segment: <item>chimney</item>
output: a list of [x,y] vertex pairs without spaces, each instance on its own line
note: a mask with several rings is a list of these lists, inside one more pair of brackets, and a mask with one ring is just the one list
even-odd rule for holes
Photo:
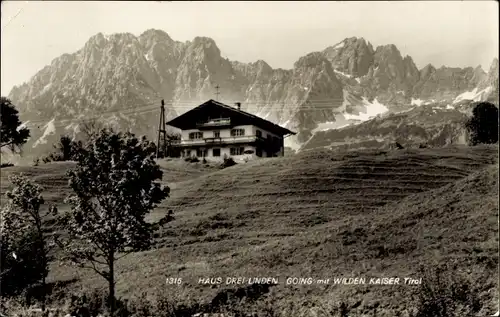
[[235,105],[238,110],[240,110],[241,104],[241,102],[236,102]]

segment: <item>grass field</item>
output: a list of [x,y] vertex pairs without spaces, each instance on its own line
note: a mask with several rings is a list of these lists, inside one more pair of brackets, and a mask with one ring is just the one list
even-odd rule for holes
[[[171,196],[149,216],[151,220],[161,219],[170,208],[177,219],[162,228],[153,250],[131,254],[117,264],[117,291],[120,296],[133,297],[145,292],[170,294],[178,301],[208,301],[222,288],[238,287],[224,284],[215,286],[197,284],[199,278],[232,277],[279,277],[279,285],[273,287],[273,294],[283,302],[303,302],[305,297],[326,303],[345,301],[361,314],[376,304],[390,316],[393,311],[402,311],[412,303],[410,297],[416,285],[285,285],[286,277],[310,277],[317,279],[340,277],[406,277],[419,278],[419,266],[433,267],[443,263],[452,263],[479,287],[484,312],[493,314],[497,309],[498,271],[498,145],[488,146],[384,151],[336,152],[325,150],[304,152],[294,156],[259,160],[237,165],[223,170],[200,163],[189,163],[179,160],[163,161],[159,163],[164,171],[163,183],[171,187]],[[9,174],[22,172],[32,177],[45,188],[44,197],[50,202],[60,204],[69,191],[65,171],[75,164],[68,162],[28,167],[2,167],[1,179],[2,193],[9,187],[6,178]],[[104,288],[106,283],[91,271],[84,271],[54,263],[49,274],[49,281],[77,280],[67,286],[68,290]],[[182,278],[182,285],[165,285],[166,277]]]

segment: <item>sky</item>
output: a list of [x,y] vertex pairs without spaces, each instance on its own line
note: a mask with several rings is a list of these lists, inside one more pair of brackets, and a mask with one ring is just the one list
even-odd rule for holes
[[1,1],[1,95],[7,95],[13,87],[27,81],[52,60],[65,53],[72,53],[82,48],[90,37],[100,32],[106,35],[114,33],[128,32],[137,35],[151,28],[164,30],[175,40],[185,42],[197,36],[212,37],[225,57],[242,62],[252,62],[262,59],[274,68],[292,68],[299,57],[335,44],[348,37],[363,37],[374,45],[395,44],[403,55],[411,55],[419,69],[429,63],[437,67],[443,66],[464,67],[481,65],[487,72],[494,57],[498,57],[498,29],[499,21],[497,1],[375,1],[371,2],[353,1],[326,2],[314,1],[243,1],[239,2],[183,1],[179,2],[157,1],[144,2],[80,1]]

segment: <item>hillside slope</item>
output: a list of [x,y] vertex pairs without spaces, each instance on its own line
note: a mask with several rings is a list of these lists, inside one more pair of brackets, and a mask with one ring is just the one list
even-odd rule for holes
[[468,119],[472,110],[477,103],[462,103],[452,107],[448,104],[433,103],[424,105],[416,106],[412,109],[396,113],[388,113],[358,124],[354,124],[336,129],[320,130],[315,132],[313,136],[303,144],[300,150],[309,150],[322,147],[339,150],[371,148],[372,149],[386,149],[398,142],[405,147],[417,147],[421,145],[433,147],[440,147],[455,144],[467,145],[467,133],[465,127],[465,123]]
[[[353,303],[360,301],[357,311],[361,312],[377,301],[390,317],[412,304],[408,296],[415,290],[411,286],[329,285],[284,285],[285,277],[311,277],[315,278],[396,276],[416,277],[418,266],[449,262],[455,263],[459,269],[468,269],[471,277],[478,278],[486,312],[492,307],[493,293],[488,293],[498,275],[496,264],[498,260],[498,229],[495,220],[498,216],[498,167],[498,146],[489,146],[383,151],[337,152],[325,150],[301,153],[292,157],[259,160],[216,171],[210,170],[188,179],[183,177],[177,178],[170,197],[151,216],[152,220],[160,218],[170,209],[174,210],[175,221],[166,225],[160,233],[154,250],[132,254],[120,261],[117,268],[118,280],[117,288],[120,295],[137,297],[143,291],[170,294],[181,302],[192,300],[208,300],[222,288],[234,288],[238,286],[197,284],[200,277],[280,277],[280,284],[275,287],[274,294],[283,301],[302,301],[305,296],[325,302],[343,300]],[[49,280],[79,280],[68,289],[106,287],[94,273],[53,264]],[[183,277],[183,285],[165,285],[165,277]],[[163,182],[170,183],[167,172]],[[49,175],[42,181],[50,184]],[[55,168],[46,173],[59,173]]]

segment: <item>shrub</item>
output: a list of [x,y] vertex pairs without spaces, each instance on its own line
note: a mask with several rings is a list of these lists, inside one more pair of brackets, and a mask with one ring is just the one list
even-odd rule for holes
[[425,269],[421,267],[420,271],[422,278],[422,283],[419,287],[416,293],[416,298],[417,304],[416,311],[411,317],[432,317],[465,316],[473,316],[477,314],[481,308],[478,290],[472,288],[473,283],[469,281],[458,272],[447,265],[435,267]]
[[45,300],[44,294],[46,287],[45,278],[48,272],[49,254],[50,247],[43,231],[43,227],[48,215],[56,215],[57,209],[51,206],[43,212],[40,207],[45,203],[41,194],[42,188],[23,175],[10,175],[9,180],[15,187],[6,193],[9,202],[2,208],[1,215],[2,221],[1,225],[2,269],[1,276],[2,292],[14,294],[40,280],[42,287],[40,291],[42,299],[42,310],[44,306]]
[[225,168],[233,166],[237,164],[232,157],[224,157],[224,161],[223,162],[220,166],[222,167],[220,168]]
[[1,269],[0,286],[1,284],[0,296],[12,296],[19,295],[33,285],[39,282],[43,277],[47,275],[47,271],[39,260],[41,258],[40,249],[37,245],[38,239],[37,235],[35,231],[28,231],[16,236],[7,230],[2,230],[0,240]]

